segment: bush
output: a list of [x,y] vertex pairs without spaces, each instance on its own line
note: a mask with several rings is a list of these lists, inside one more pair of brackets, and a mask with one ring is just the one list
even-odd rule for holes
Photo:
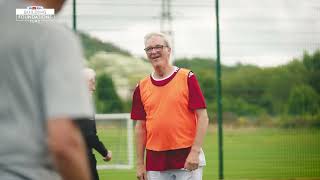
[[307,114],[297,116],[287,115],[281,115],[279,123],[280,127],[289,128],[294,128],[309,127],[313,127],[320,128],[320,113],[319,113],[315,115]]
[[320,108],[319,103],[319,96],[316,92],[311,86],[307,85],[303,85],[293,88],[292,90],[289,97],[288,104],[288,113],[292,115],[298,115],[309,114],[314,115],[318,113]]

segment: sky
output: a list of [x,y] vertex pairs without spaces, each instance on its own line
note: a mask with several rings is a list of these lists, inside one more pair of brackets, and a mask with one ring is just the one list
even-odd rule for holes
[[[288,63],[294,58],[301,58],[303,51],[307,51],[311,53],[320,48],[320,0],[220,0],[220,17],[221,63],[227,65],[233,65],[239,63],[257,65],[263,67],[277,66]],[[110,42],[122,48],[127,50],[136,56],[141,56],[145,57],[143,39],[144,35],[149,32],[160,31],[161,0],[93,0],[89,1],[83,0],[77,0],[78,30],[86,32],[92,36],[106,42]],[[172,16],[171,29],[173,33],[174,58],[189,57],[205,57],[216,58],[216,37],[215,4],[215,0],[171,0],[171,12]],[[72,11],[71,0],[69,0],[65,7],[57,18],[59,22],[71,27],[72,23],[71,15]]]

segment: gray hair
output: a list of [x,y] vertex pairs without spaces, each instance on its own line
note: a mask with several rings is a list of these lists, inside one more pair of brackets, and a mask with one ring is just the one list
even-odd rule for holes
[[83,71],[84,77],[85,75],[86,80],[94,80],[96,76],[96,74],[94,70],[90,68],[85,68]]
[[167,35],[163,33],[157,32],[152,32],[147,34],[144,36],[144,43],[146,46],[146,43],[151,37],[156,36],[161,37],[169,48],[173,47],[171,45],[171,38]]

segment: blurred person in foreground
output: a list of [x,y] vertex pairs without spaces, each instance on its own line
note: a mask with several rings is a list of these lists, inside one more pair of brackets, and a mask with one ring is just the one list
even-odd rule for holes
[[83,66],[82,62],[83,58],[79,43],[72,32],[52,22],[42,23],[16,22],[15,12],[17,8],[25,8],[30,5],[41,6],[45,8],[53,8],[58,12],[63,4],[64,0],[37,0],[33,1],[17,0],[0,0],[0,40],[0,168],[0,180],[7,180],[91,180],[88,162],[86,155],[85,145],[80,132],[73,120],[90,118],[92,114],[92,109],[87,88],[81,72]]
[[[150,33],[145,36],[145,51],[148,59],[153,67],[154,72],[140,81],[134,92],[131,115],[132,120],[137,120],[135,132],[136,132],[137,178],[141,180],[166,180],[170,179],[183,180],[202,180],[202,170],[205,165],[205,160],[202,145],[208,124],[208,119],[205,101],[196,78],[192,71],[171,65],[170,60],[170,56],[172,51],[170,41],[168,37],[161,33]],[[146,162],[144,162],[144,153],[146,149]]]
[[[93,149],[100,153],[100,154],[103,158],[104,161],[110,161],[112,156],[112,152],[109,150],[107,150],[103,143],[100,141],[98,136],[97,135],[95,116],[96,115],[92,114],[92,118],[89,120],[76,121],[79,126],[87,146],[87,156],[89,160],[91,173],[93,177],[93,180],[99,180],[98,172],[96,168],[97,162],[94,154],[93,153]],[[83,71],[87,84],[90,93],[91,99],[93,99],[92,97],[95,90],[95,79],[96,75],[94,70],[89,68],[85,68]]]

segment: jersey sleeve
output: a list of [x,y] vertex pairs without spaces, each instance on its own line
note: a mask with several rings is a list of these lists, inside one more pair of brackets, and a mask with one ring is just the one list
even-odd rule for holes
[[91,117],[93,113],[92,104],[82,71],[84,67],[84,59],[80,45],[73,33],[64,29],[53,28],[53,30],[49,29],[46,38],[47,46],[43,48],[42,57],[43,61],[41,75],[41,86],[43,94],[41,94],[44,101],[43,107],[45,112],[46,118],[59,117],[69,117],[72,119],[86,117]]
[[141,100],[141,97],[139,85],[138,85],[135,90],[133,94],[132,106],[131,115],[131,119],[134,120],[146,120],[146,112],[145,112],[143,104]]
[[107,156],[108,152],[107,148],[105,146],[100,140],[97,134],[96,125],[96,124],[95,120],[91,121],[93,123],[93,127],[94,133],[89,137],[89,139],[90,137],[89,142],[91,142],[91,147],[93,147],[96,151],[100,153],[100,155],[104,157]]
[[200,87],[197,79],[194,73],[192,72],[190,72],[188,76],[188,80],[189,96],[189,109],[193,110],[206,108],[205,98],[204,97]]

